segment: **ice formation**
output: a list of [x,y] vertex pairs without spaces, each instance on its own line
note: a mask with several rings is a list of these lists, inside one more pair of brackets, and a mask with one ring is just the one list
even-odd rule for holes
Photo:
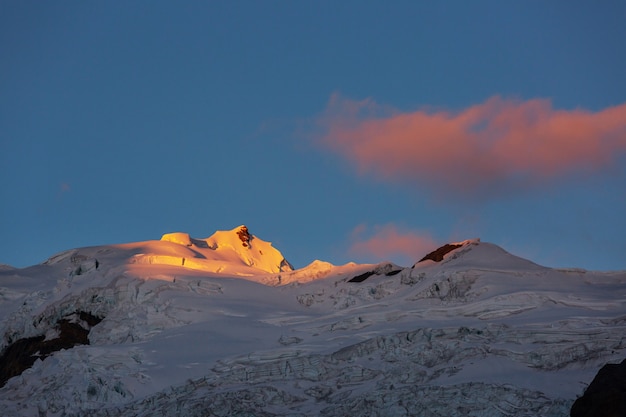
[[328,416],[363,415],[394,416],[564,416],[604,364],[622,362],[626,346],[626,272],[601,272],[549,269],[512,255],[496,245],[476,240],[460,242],[441,256],[406,268],[391,263],[337,266],[319,260],[295,271],[278,250],[242,226],[198,240],[185,233],[167,233],[159,240],[75,249],[55,255],[43,264],[21,269],[0,268],[0,349],[5,353],[23,340],[58,341],[66,331],[75,332],[81,343],[65,339],[63,349],[46,354],[35,352],[31,366],[8,377],[0,389],[0,416],[147,416],[158,415],[205,416],[251,415]]

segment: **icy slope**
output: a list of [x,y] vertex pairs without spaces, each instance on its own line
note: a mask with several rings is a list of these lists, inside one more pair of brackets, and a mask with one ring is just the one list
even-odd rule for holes
[[406,269],[392,264],[334,266],[319,260],[295,272],[270,244],[236,229],[199,240],[182,233],[164,235],[161,241],[77,249],[55,256],[46,263],[28,268],[0,270],[0,333],[4,350],[18,341],[43,334],[49,341],[59,337],[59,323],[87,313],[102,320],[88,329],[89,345],[79,345],[47,355],[0,388],[0,415],[40,416],[234,415],[238,413],[262,416],[280,415],[481,416],[563,416],[603,364],[624,359],[626,328],[626,273],[548,269],[510,254],[497,246],[475,240],[461,242],[439,262],[426,260]]
[[97,268],[101,264],[107,267],[121,265],[139,270],[145,265],[151,265],[150,271],[156,271],[160,267],[180,267],[186,270],[195,270],[203,273],[225,275],[252,277],[275,272],[285,272],[293,270],[292,266],[272,244],[250,234],[246,226],[243,225],[228,231],[218,231],[208,238],[204,239],[191,238],[189,234],[180,232],[164,234],[159,241],[148,241],[106,246],[83,248],[63,252],[50,258],[45,264],[50,265],[62,264],[66,268],[73,268],[73,274],[81,274]]

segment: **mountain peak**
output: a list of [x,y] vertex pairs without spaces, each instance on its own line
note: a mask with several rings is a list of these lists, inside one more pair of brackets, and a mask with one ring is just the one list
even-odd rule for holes
[[[245,265],[271,273],[292,271],[293,267],[283,256],[281,252],[272,246],[271,242],[265,241],[251,234],[246,225],[241,225],[230,230],[218,231],[206,239],[197,239],[190,237],[188,233],[178,232],[164,234],[160,240],[174,243],[193,248],[194,252],[207,260],[216,259],[233,263],[241,262]],[[189,262],[185,266],[190,266]]]
[[272,243],[263,240],[250,233],[249,228],[245,225],[241,225],[233,229],[226,231],[217,231],[211,236],[205,240],[210,248],[217,251],[222,250],[232,250],[248,265],[269,272],[284,272],[294,270],[291,265],[276,248],[272,247]]
[[237,232],[237,234],[239,238],[242,242],[243,247],[248,247],[253,236],[249,233],[247,226],[243,225],[242,224]]

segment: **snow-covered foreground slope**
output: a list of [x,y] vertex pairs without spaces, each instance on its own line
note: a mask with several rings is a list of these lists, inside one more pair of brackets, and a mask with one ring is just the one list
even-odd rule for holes
[[54,343],[67,328],[89,330],[88,343],[51,353],[43,352],[30,368],[9,379],[0,390],[0,416],[142,416],[165,415],[194,416],[271,415],[488,416],[564,416],[603,363],[622,361],[626,352],[626,272],[597,272],[547,269],[512,255],[494,245],[475,240],[463,242],[439,263],[429,260],[405,269],[392,264],[334,266],[320,261],[295,271],[275,248],[240,227],[198,240],[181,233],[164,235],[163,240],[69,250],[40,265],[22,269],[0,268],[0,347],[6,352],[26,339]]

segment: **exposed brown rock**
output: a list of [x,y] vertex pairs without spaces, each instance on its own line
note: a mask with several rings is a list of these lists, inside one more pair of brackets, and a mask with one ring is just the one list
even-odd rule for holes
[[31,367],[37,358],[43,359],[53,353],[62,349],[68,349],[80,344],[89,344],[88,335],[91,327],[99,323],[102,319],[85,312],[79,312],[78,315],[80,319],[86,323],[88,328],[86,328],[65,318],[61,319],[57,322],[56,328],[59,332],[59,337],[50,340],[46,340],[44,335],[20,339],[7,346],[0,358],[0,387],[4,386],[9,379],[20,374],[25,370]]
[[248,247],[250,243],[251,237],[251,236],[248,229],[244,224],[239,230],[237,234],[242,242],[243,247]]
[[347,281],[352,283],[357,282],[363,282],[368,278],[374,275],[379,275],[392,276],[398,274],[403,269],[397,268],[392,264],[388,263],[389,264],[382,264],[373,269],[374,270],[367,271],[359,275],[355,276]]
[[422,262],[428,260],[432,260],[436,262],[441,262],[444,258],[445,255],[453,250],[462,246],[461,244],[445,244],[434,251],[429,253],[417,262]]

